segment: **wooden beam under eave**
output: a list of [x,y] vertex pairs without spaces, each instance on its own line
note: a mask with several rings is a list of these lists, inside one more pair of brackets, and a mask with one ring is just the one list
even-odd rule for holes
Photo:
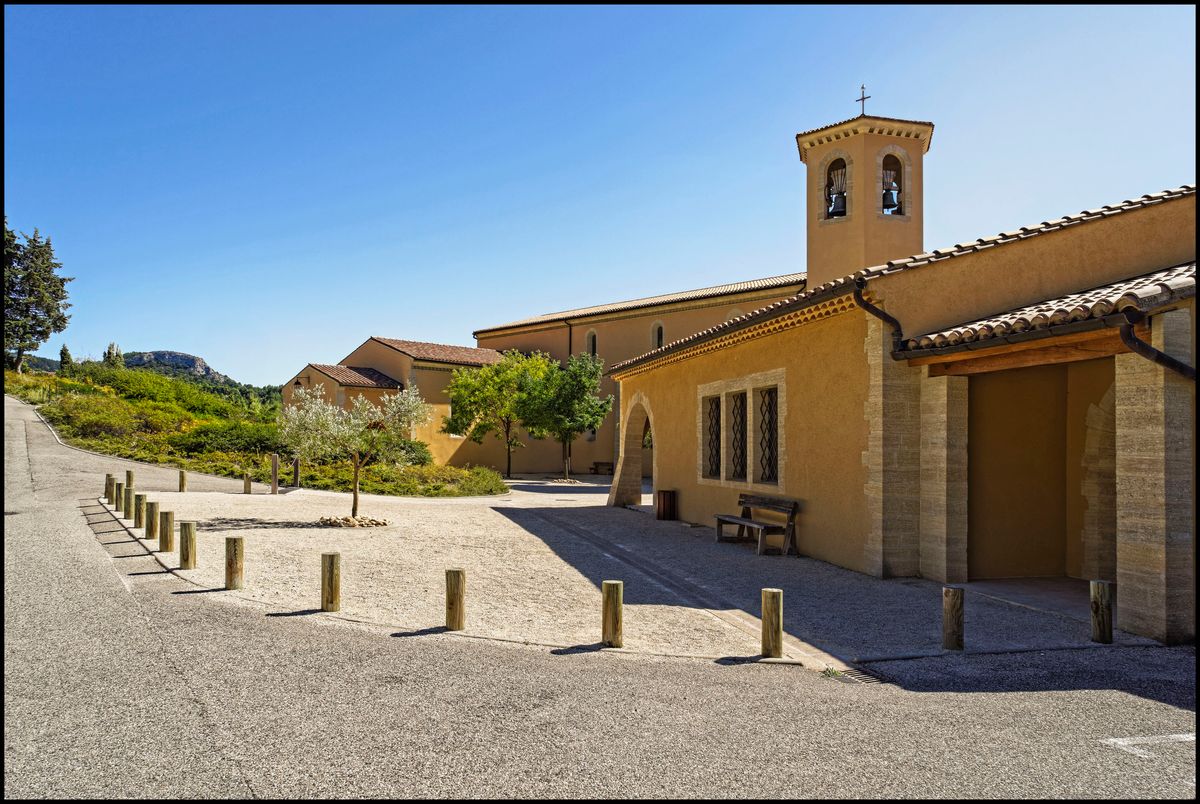
[[1131,351],[1120,341],[1116,328],[1097,331],[1104,336],[1071,343],[1054,343],[1054,339],[1047,339],[1040,348],[1008,349],[1002,348],[972,353],[974,358],[940,363],[928,362],[930,376],[962,376],[1018,368],[1080,361],[1106,357]]

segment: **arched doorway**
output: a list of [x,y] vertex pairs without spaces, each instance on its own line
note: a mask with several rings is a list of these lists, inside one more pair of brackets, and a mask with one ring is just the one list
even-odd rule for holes
[[643,492],[643,477],[650,478],[653,487],[654,468],[653,449],[645,449],[647,435],[652,434],[654,430],[648,404],[643,395],[639,392],[633,398],[622,420],[621,449],[607,505],[620,507],[641,504]]

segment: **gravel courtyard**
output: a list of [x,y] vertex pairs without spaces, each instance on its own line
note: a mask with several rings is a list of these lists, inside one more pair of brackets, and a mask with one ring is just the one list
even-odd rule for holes
[[[427,500],[365,496],[359,512],[392,522],[387,527],[341,528],[314,525],[321,516],[348,514],[349,495],[298,489],[274,496],[256,487],[254,495],[208,491],[181,493],[156,490],[139,470],[138,491],[175,514],[175,521],[197,521],[198,565],[195,570],[180,570],[178,552],[156,554],[165,565],[203,589],[223,589],[225,537],[242,536],[245,540],[245,584],[241,592],[213,592],[261,601],[276,613],[312,613],[319,605],[320,555],[325,552],[341,553],[341,617],[397,627],[401,632],[418,633],[444,624],[444,570],[455,566],[467,570],[467,634],[567,648],[593,646],[600,640],[600,581],[610,579],[625,581],[624,646],[630,651],[719,657],[754,655],[760,648],[752,625],[736,626],[705,608],[686,605],[651,576],[635,570],[594,545],[548,527],[541,531],[526,524],[541,508],[570,509],[603,504],[607,484],[559,484],[536,480],[518,481],[510,494],[495,498]],[[612,511],[633,526],[651,523],[643,513]],[[157,550],[158,542],[142,540],[148,549]]]
[[[467,635],[533,643],[571,651],[600,648],[600,584],[608,579],[625,581],[624,649],[631,652],[745,660],[760,653],[760,589],[769,586],[784,589],[785,657],[816,669],[941,654],[940,585],[920,579],[880,580],[814,560],[755,555],[747,545],[715,544],[712,529],[656,520],[642,512],[605,507],[607,484],[603,479],[564,484],[544,479],[515,479],[509,494],[486,498],[418,499],[364,495],[359,513],[391,521],[387,527],[347,528],[317,526],[319,517],[348,514],[349,495],[296,489],[272,496],[262,485],[246,496],[236,481],[195,477],[188,493],[178,493],[173,470],[137,468],[137,488],[180,521],[197,521],[198,568],[180,571],[177,553],[155,553],[165,566],[215,596],[259,602],[274,616],[313,615],[319,607],[321,553],[340,552],[342,608],[336,617],[394,628],[397,635],[433,634],[444,625],[445,569],[461,566],[467,574]],[[969,592],[966,606],[967,651],[1014,651],[1092,646],[1086,620]],[[239,592],[223,591],[225,537],[245,538],[245,585]],[[1117,631],[1116,644],[1147,644],[1151,642]],[[148,550],[157,550],[157,542],[141,540]]]

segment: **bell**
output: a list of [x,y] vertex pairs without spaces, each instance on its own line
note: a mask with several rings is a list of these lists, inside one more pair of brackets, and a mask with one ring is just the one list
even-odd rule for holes
[[833,196],[832,205],[829,212],[830,217],[845,216],[846,210],[846,202],[845,193],[835,193]]
[[895,190],[884,190],[882,196],[882,208],[885,210],[892,210],[898,208],[897,194]]

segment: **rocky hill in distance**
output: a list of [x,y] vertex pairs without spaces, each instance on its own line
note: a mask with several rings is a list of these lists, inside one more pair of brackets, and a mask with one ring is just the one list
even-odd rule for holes
[[124,354],[124,365],[129,368],[148,368],[172,376],[188,375],[222,384],[236,384],[228,377],[216,371],[201,357],[174,351],[161,350],[144,352],[128,352]]

